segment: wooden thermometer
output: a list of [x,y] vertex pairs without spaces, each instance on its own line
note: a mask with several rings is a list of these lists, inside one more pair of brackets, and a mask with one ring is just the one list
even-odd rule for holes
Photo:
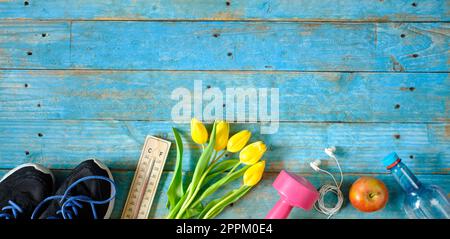
[[140,157],[126,202],[124,208],[121,219],[147,219],[155,196],[158,185],[164,166],[171,144],[169,141],[164,140],[151,136],[147,136]]

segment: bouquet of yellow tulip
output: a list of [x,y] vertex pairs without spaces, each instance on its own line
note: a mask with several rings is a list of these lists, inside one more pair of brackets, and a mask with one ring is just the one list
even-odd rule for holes
[[[251,188],[257,184],[261,179],[265,166],[265,161],[260,161],[266,150],[265,144],[261,141],[246,145],[251,136],[251,132],[247,130],[242,130],[229,138],[229,124],[224,121],[215,122],[208,143],[208,132],[203,123],[194,118],[191,122],[191,136],[193,141],[198,144],[202,145],[203,151],[197,163],[191,180],[189,186],[185,190],[182,178],[182,161],[183,147],[181,138],[179,133],[174,127],[173,129],[177,150],[176,164],[173,177],[167,192],[168,199],[167,206],[169,210],[168,218],[195,218],[208,219],[216,217],[219,214],[229,205],[235,202],[249,192]],[[243,176],[243,182],[242,186],[227,193],[222,197],[211,200],[205,205],[204,200],[208,198],[221,187]],[[226,152],[235,153],[239,152],[239,159],[222,159]]]

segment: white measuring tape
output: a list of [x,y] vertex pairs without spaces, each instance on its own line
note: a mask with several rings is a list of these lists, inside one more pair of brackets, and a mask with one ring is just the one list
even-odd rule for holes
[[126,202],[124,208],[121,219],[147,219],[152,205],[167,156],[170,148],[171,142],[151,136],[147,136],[140,157]]

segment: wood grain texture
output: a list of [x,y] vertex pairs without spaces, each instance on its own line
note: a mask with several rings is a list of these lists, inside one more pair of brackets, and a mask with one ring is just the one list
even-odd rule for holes
[[[202,70],[296,70],[331,71],[448,71],[449,24],[324,24],[302,23],[250,23],[228,22],[169,23],[163,22],[74,22],[72,29],[72,61],[75,68],[151,69]],[[407,34],[409,38],[401,38],[402,33]],[[215,32],[221,36],[214,37]],[[418,58],[412,55],[418,53]]]
[[26,66],[30,68],[41,68],[45,67],[52,68],[67,68],[70,64],[70,23],[66,22],[44,22],[0,21],[0,68],[19,67]]
[[[267,171],[260,185],[242,200],[226,210],[220,218],[263,218],[278,198],[271,184],[279,170],[284,169],[302,174],[318,186],[329,181],[327,177],[314,173],[307,164],[316,159],[327,159],[323,147],[334,145],[345,173],[344,193],[347,197],[350,184],[360,175],[370,175],[383,179],[390,191],[390,202],[383,211],[367,214],[358,212],[346,201],[337,218],[404,218],[401,190],[379,161],[387,154],[395,150],[423,182],[441,185],[446,193],[450,192],[449,62],[450,18],[448,1],[434,0],[360,0],[324,0],[320,1],[300,0],[195,0],[135,1],[129,0],[77,1],[45,0],[0,0],[0,175],[23,162],[37,162],[54,169],[59,182],[81,161],[93,157],[100,159],[113,169],[118,189],[114,218],[119,218],[145,137],[150,134],[174,141],[170,127],[180,128],[185,145],[183,171],[191,172],[200,153],[200,147],[192,143],[189,134],[189,124],[172,124],[171,109],[178,102],[170,97],[173,90],[181,86],[192,91],[195,79],[202,81],[204,92],[209,88],[280,88],[280,129],[275,135],[259,135],[260,124],[232,124],[232,133],[245,128],[253,131],[252,141],[260,139],[267,143]],[[175,150],[171,150],[150,217],[163,218],[166,214],[166,194],[175,160]],[[326,218],[315,211],[294,210],[290,218]],[[338,169],[332,160],[323,160],[323,167],[333,172]],[[246,109],[236,114],[248,113]]]
[[[281,123],[276,135],[260,135],[258,124],[232,125],[232,133],[245,128],[253,132],[252,141],[262,140],[269,146],[265,156],[269,172],[277,172],[282,169],[288,169],[295,172],[310,172],[308,163],[319,158],[328,158],[323,151],[325,147],[333,145],[338,147],[338,155],[346,172],[382,173],[386,172],[380,161],[390,152],[396,151],[416,173],[439,174],[448,174],[450,160],[448,124],[406,124],[384,123],[377,124],[367,123],[360,124],[350,123]],[[200,147],[191,142],[188,124],[177,125],[170,122],[125,121],[40,121],[2,120],[0,124],[0,155],[2,168],[11,168],[24,162],[34,162],[43,164],[52,168],[65,169],[72,168],[81,161],[93,157],[103,160],[113,169],[131,170],[135,168],[146,134],[154,135],[169,139],[174,142],[171,127],[177,127],[182,133],[185,148],[183,169],[187,171],[193,170],[195,161],[200,156]],[[175,162],[175,151],[171,149],[165,170],[172,170]],[[324,163],[334,165],[329,160]]]
[[[219,88],[224,95],[229,88],[279,88],[279,113],[281,121],[356,122],[446,122],[449,118],[448,103],[450,92],[450,82],[447,73],[405,74],[367,73],[331,73],[257,72],[167,72],[155,71],[146,72],[124,71],[0,71],[0,119],[102,119],[172,121],[171,110],[179,101],[178,97],[171,99],[172,92],[179,87],[187,88],[194,95],[194,81],[201,81],[204,94],[209,88]],[[242,110],[238,110],[234,107],[225,105],[224,111],[235,109],[236,115],[248,114],[249,105]],[[210,101],[205,99],[203,103],[203,109]]]
[[184,1],[176,0],[154,1],[108,0],[98,1],[80,0],[76,1],[46,0],[30,0],[26,6],[23,0],[2,0],[0,4],[0,19],[36,19],[40,20],[53,19],[113,20],[242,20],[272,20],[295,21],[449,21],[448,6],[445,1],[437,0],[386,0],[382,1],[362,0],[356,3],[351,0],[323,0],[319,1],[299,0],[292,1],[288,0],[234,0],[230,1],[208,0],[198,0]]
[[[140,70],[147,69],[170,70],[272,70],[295,71],[378,71],[401,72],[448,72],[448,63],[449,23],[303,23],[281,22],[164,22],[88,21],[75,22],[67,29],[68,22],[38,22],[40,32],[46,26],[61,30],[58,41],[53,40],[53,30],[49,29],[47,37],[33,37],[26,21],[15,22],[3,21],[0,28],[0,51],[5,57],[0,58],[1,68],[62,69],[131,69]],[[25,51],[17,50],[16,44],[21,48],[28,48],[34,55],[28,56]],[[49,53],[40,51],[41,47],[47,48]],[[28,32],[23,34],[15,33],[24,30]]]
[[[403,195],[400,187],[395,181],[391,175],[381,174],[357,175],[346,174],[342,189],[344,194],[345,200],[343,208],[334,218],[405,218],[406,216],[402,209]],[[276,173],[265,173],[262,181],[244,197],[232,206],[225,209],[219,218],[239,218],[243,219],[256,218],[264,218],[267,213],[279,198],[275,190],[271,185],[276,176]],[[390,193],[389,202],[384,210],[373,213],[362,213],[353,208],[348,201],[348,192],[350,185],[360,176],[374,176],[382,180],[387,186]],[[116,183],[117,193],[115,205],[112,218],[120,218],[121,212],[127,196],[129,187],[133,178],[134,172],[130,171],[113,171],[113,175]],[[171,177],[171,173],[165,172],[162,176],[149,218],[165,218],[168,212],[165,207],[167,198],[165,193],[169,185]],[[446,192],[450,191],[450,175],[420,175],[419,178],[423,183],[432,183],[441,186]],[[293,219],[308,218],[327,218],[313,209],[307,212],[300,209],[294,209],[289,217]],[[310,172],[302,175],[306,177],[317,187],[330,181],[328,177]],[[53,170],[56,176],[58,186],[70,172],[67,170]],[[242,183],[239,179],[216,193],[216,195],[221,195],[227,191],[237,187]],[[6,170],[0,170],[0,177],[8,171]]]

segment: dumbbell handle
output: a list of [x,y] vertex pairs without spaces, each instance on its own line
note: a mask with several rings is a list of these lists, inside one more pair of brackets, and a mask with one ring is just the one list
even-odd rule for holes
[[268,219],[286,219],[289,215],[293,207],[285,200],[281,198],[278,201],[270,211],[265,218]]

